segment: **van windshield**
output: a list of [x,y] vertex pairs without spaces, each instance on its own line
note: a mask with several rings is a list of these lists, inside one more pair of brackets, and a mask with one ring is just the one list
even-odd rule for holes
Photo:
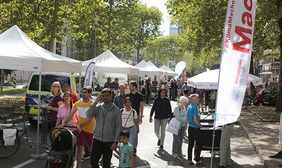
[[[59,81],[62,87],[65,84],[69,84],[70,86],[70,78],[65,76],[51,75],[42,75],[42,80],[41,91],[45,91],[49,92],[51,88],[51,84],[56,81]],[[33,75],[29,86],[29,90],[38,91],[39,85],[39,75]]]

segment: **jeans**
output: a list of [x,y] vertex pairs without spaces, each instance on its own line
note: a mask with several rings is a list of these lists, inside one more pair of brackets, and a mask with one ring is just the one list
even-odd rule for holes
[[[159,141],[160,139],[160,145],[163,145],[164,144],[165,134],[166,126],[168,122],[168,119],[154,119],[154,130],[156,135],[158,139]],[[161,127],[161,131],[160,133],[160,129]]]
[[122,130],[129,133],[129,143],[135,148],[137,148],[137,134],[135,126],[127,128],[122,128]]
[[178,135],[173,134],[173,143],[172,154],[180,154],[178,155],[182,154],[182,147],[185,131],[186,127],[184,126],[183,126],[179,128]]
[[90,163],[92,168],[99,168],[99,159],[100,161],[102,154],[103,156],[103,168],[110,168],[112,155],[113,151],[112,151],[111,147],[113,143],[114,142],[103,142],[96,139],[94,139],[92,148],[91,157]]
[[225,166],[231,165],[231,156],[230,141],[232,133],[234,128],[234,124],[227,124],[229,125],[225,125],[222,127],[222,131],[220,143],[220,165]]
[[195,161],[198,162],[200,158],[201,151],[202,145],[200,139],[200,128],[196,128],[190,127],[188,129],[189,142],[188,147],[188,161],[192,161],[192,151],[194,147],[195,141],[196,143],[196,145],[194,151]]

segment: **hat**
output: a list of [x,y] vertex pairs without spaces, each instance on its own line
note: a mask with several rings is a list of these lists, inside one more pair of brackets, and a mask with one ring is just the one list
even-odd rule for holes
[[90,93],[92,93],[92,88],[89,86],[85,86],[87,87],[84,87],[80,90],[86,90]]
[[199,97],[199,95],[197,94],[191,94],[189,97],[189,99],[191,99],[195,97]]
[[189,101],[187,97],[183,96],[181,96],[179,100],[180,103],[185,102],[183,103],[188,103]]

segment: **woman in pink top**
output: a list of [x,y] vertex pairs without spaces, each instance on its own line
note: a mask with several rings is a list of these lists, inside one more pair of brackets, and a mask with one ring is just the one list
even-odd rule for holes
[[[63,96],[64,102],[65,103],[60,106],[59,107],[57,117],[56,127],[59,127],[57,126],[61,125],[62,121],[67,117],[71,110],[72,106],[72,100],[71,95],[69,91],[66,91]],[[66,125],[71,126],[76,126],[77,124],[78,119],[78,115],[76,113],[73,117]]]

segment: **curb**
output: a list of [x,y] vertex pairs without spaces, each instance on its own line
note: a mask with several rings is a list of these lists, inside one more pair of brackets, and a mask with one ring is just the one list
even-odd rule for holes
[[[249,135],[250,135],[250,133],[243,123],[240,120],[239,124],[242,128],[243,130],[246,134],[247,138],[250,142],[254,150],[258,155],[259,158],[263,164],[263,167],[266,168],[281,168],[282,166],[279,166],[279,163],[282,164],[282,161],[278,161],[275,159],[270,159],[268,160],[264,159],[263,154],[263,152],[262,152],[260,147],[256,145],[256,144],[251,138]],[[252,112],[249,108],[245,108],[249,111],[255,115],[254,113],[256,112]],[[260,116],[259,119],[261,120]],[[259,116],[257,115],[256,115],[257,117]],[[262,122],[264,122],[263,120]]]

